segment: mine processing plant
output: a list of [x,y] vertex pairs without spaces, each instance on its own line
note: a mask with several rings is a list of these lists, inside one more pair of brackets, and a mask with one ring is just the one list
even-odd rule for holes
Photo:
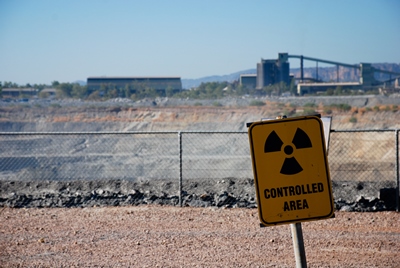
[[[249,74],[241,76],[241,84],[254,85],[256,89],[261,89],[267,86],[283,82],[289,85],[292,79],[297,79],[297,93],[301,95],[325,91],[331,88],[340,87],[344,89],[359,90],[367,91],[367,90],[376,88],[386,83],[391,83],[394,81],[396,86],[399,86],[400,73],[378,69],[374,67],[369,63],[349,64],[333,61],[299,55],[290,55],[287,53],[278,53],[278,59],[262,59],[260,63],[257,64],[257,74],[253,75]],[[336,70],[337,78],[335,82],[322,82],[318,76],[318,63],[330,64],[336,66]],[[358,74],[359,78],[359,82],[339,82],[339,67],[353,68]],[[304,60],[312,61],[316,63],[316,78],[304,77]],[[300,59],[300,76],[296,78],[290,75],[290,71],[289,58]],[[379,81],[375,79],[375,73],[383,73],[389,75],[389,79],[385,81]]]

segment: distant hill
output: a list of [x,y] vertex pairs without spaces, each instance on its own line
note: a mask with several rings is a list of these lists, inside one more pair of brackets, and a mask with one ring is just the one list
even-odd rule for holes
[[80,85],[81,86],[85,86],[86,85],[86,81],[81,80],[77,80],[71,83],[76,83]]
[[[201,78],[195,79],[182,79],[182,86],[184,89],[188,89],[199,86],[201,83],[212,82],[225,82],[223,81],[232,82],[238,80],[241,74],[256,74],[256,69],[246,69],[248,70],[239,71],[231,74],[219,76],[209,76]],[[337,81],[336,66],[330,67],[318,67],[318,79],[326,82],[333,81]],[[339,81],[354,82],[359,81],[359,74],[355,69],[345,68],[339,67]],[[371,65],[378,69],[400,73],[400,64],[390,63],[377,63]],[[304,76],[316,78],[316,68],[312,67],[304,68]],[[382,81],[390,79],[390,76],[387,74],[376,73],[375,78],[378,80]],[[290,70],[291,75],[292,73],[296,77],[300,77],[300,68],[294,68]]]
[[254,74],[256,73],[256,69],[247,69],[249,70],[245,70],[233,73],[226,75],[219,76],[215,75],[196,79],[182,79],[182,87],[185,89],[190,89],[190,88],[199,86],[201,83],[212,82],[225,82],[223,81],[232,82],[238,80],[241,74]]

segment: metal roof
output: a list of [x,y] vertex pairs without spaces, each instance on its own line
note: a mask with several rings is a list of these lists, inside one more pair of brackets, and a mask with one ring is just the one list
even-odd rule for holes
[[174,76],[99,76],[93,77],[94,76],[86,78],[89,79],[179,79],[182,77]]
[[2,89],[3,93],[6,92],[33,92],[38,91],[38,89],[30,88],[4,88]]

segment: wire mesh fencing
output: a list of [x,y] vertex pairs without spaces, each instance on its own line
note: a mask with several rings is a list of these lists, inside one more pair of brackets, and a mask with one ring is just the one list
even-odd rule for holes
[[[247,132],[172,132],[96,132],[74,133],[0,133],[0,205],[18,207],[51,207],[107,205],[130,205],[154,203],[187,206],[201,206],[256,207],[254,184],[248,137]],[[368,199],[378,198],[398,207],[399,186],[398,163],[398,130],[350,130],[348,131],[333,131],[330,135],[328,159],[335,201],[352,202]]]
[[179,151],[176,133],[83,133],[29,133],[1,135],[0,145],[1,149],[0,158],[1,180],[53,180],[60,181],[83,180],[111,180],[116,179],[129,180],[152,179],[172,179],[177,177],[179,171],[177,163]]
[[182,181],[184,197],[183,203],[196,206],[218,206],[255,207],[255,190],[252,178],[252,167],[247,132],[182,132]]
[[[48,207],[108,205],[118,205],[139,204],[153,202],[165,202],[171,204],[178,204],[179,152],[179,146],[176,132],[129,133],[115,132],[94,132],[90,133],[4,133],[0,135],[0,200],[11,206],[23,207],[28,206]],[[172,196],[167,200],[157,201],[159,196]]]
[[328,158],[334,193],[335,200],[359,201],[363,199],[370,199],[379,198],[388,203],[398,206],[398,189],[399,185],[398,164],[398,130],[342,130],[330,132],[330,142]]

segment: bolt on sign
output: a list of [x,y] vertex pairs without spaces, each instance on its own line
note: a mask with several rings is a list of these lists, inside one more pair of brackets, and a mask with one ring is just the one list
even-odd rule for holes
[[256,191],[259,216],[261,223],[267,226],[323,219],[332,217],[334,212],[332,189],[328,164],[327,160],[323,124],[319,116],[304,116],[291,118],[255,122],[250,125],[248,131]]

